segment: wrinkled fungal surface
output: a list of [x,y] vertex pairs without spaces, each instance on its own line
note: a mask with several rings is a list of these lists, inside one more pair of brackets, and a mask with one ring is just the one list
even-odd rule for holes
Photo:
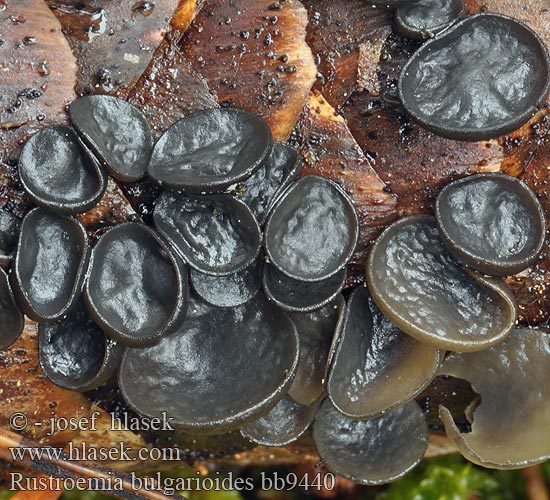
[[144,177],[151,154],[153,145],[153,137],[148,123],[143,113],[126,101],[109,96],[98,95],[80,97],[70,105],[69,110],[72,124],[94,154],[113,177],[125,181],[136,181]]
[[0,268],[0,350],[6,349],[17,340],[23,329],[24,325],[24,319],[16,304],[6,272]]
[[84,296],[88,310],[95,321],[110,335],[122,344],[128,346],[145,346],[150,345],[177,327],[185,314],[188,291],[187,286],[187,269],[178,262],[164,242],[150,229],[139,223],[130,222],[119,225],[109,230],[101,236],[92,253],[89,276],[86,282]]
[[502,174],[491,174],[476,175],[455,181],[444,188],[437,199],[436,208],[437,221],[444,243],[458,258],[470,266],[487,274],[503,276],[518,273],[535,262],[543,246],[546,230],[543,210],[535,194],[521,180]]
[[328,393],[333,404],[340,412],[352,418],[372,418],[407,403],[419,394],[432,381],[444,354],[431,346],[419,342],[401,331],[380,312],[372,300],[366,287],[360,285],[352,294],[348,302],[342,333],[331,369],[328,384]]
[[418,464],[424,455],[428,444],[427,426],[424,414],[418,404],[414,401],[380,417],[365,421],[352,420],[339,413],[331,403],[329,399],[325,399],[314,422],[313,429],[313,436],[319,456],[331,471],[343,477],[363,484],[374,485],[390,482],[404,475]]
[[261,286],[262,266],[262,262],[259,258],[245,268],[233,274],[225,276],[216,276],[208,275],[190,268],[190,281],[196,294],[209,304],[220,307],[234,307],[245,303],[253,298],[259,290]]
[[304,406],[296,402],[289,396],[285,395],[267,414],[254,421],[247,424],[241,428],[241,432],[244,437],[257,444],[267,446],[286,446],[297,440],[308,428],[313,421],[319,405]]
[[399,82],[400,98],[407,111],[423,126],[439,134],[453,139],[478,141],[498,136],[513,131],[530,119],[543,104],[549,91],[550,77],[548,53],[542,41],[531,29],[514,19],[496,14],[480,14],[469,17],[422,46],[411,58],[403,69]]
[[370,292],[379,309],[402,330],[421,341],[442,349],[461,351],[481,350],[501,341],[513,330],[517,314],[515,300],[512,293],[503,281],[492,278],[478,276],[466,271],[461,265],[447,250],[442,242],[433,217],[422,215],[404,217],[386,229],[372,247],[367,260],[367,279]]
[[259,225],[245,203],[224,194],[199,195],[183,194],[166,191],[157,200],[154,212],[154,222],[159,232],[165,236],[190,266],[203,273],[220,276],[235,273],[252,263],[257,256],[260,248],[261,239]]
[[345,307],[345,299],[339,294],[335,299],[322,308],[312,312],[298,312],[288,313],[297,329],[300,341],[300,356],[296,375],[293,383],[289,390],[289,395],[297,402],[308,407],[319,400],[324,393],[328,368],[340,331]]
[[548,383],[548,367],[550,363],[550,335],[546,331],[522,328],[518,328],[502,343],[482,352],[461,354],[453,353],[443,363],[439,373],[464,379],[471,383],[473,390],[482,397],[480,403],[473,411],[471,432],[462,434],[456,426],[448,410],[441,405],[440,413],[448,435],[456,444],[463,455],[472,462],[487,467],[504,469],[524,467],[550,459],[550,443],[547,438],[550,432],[550,387]]
[[278,306],[288,311],[306,312],[315,310],[324,306],[333,300],[340,292],[345,284],[346,276],[346,269],[342,269],[336,274],[325,280],[317,282],[310,282],[293,279],[287,276],[272,265],[265,265],[263,275],[263,289],[269,299],[274,301]]
[[48,378],[57,385],[66,389],[84,392],[105,384],[114,373],[121,353],[121,347],[106,336],[87,313],[82,303],[61,322],[43,323],[39,325],[39,361],[42,369]]
[[358,219],[351,201],[338,185],[326,179],[317,176],[309,175],[298,180],[282,194],[270,214],[265,231],[265,249],[272,263],[286,275],[297,280],[308,281],[323,281],[342,270],[353,254],[358,236]]
[[42,129],[31,137],[24,146],[18,164],[21,182],[31,198],[36,204],[56,212],[68,214],[75,214],[85,212],[95,206],[105,191],[106,179],[96,162],[89,158],[79,143],[77,136],[71,128],[64,126],[56,126]]
[[261,225],[265,223],[268,210],[273,203],[280,194],[298,175],[301,169],[301,160],[297,151],[293,148],[282,142],[274,141],[272,147],[271,152],[262,165],[254,174],[242,183],[242,192],[241,200],[247,204]]
[[176,332],[163,338],[157,345],[144,349],[128,349],[123,356],[119,373],[119,385],[126,401],[139,413],[148,417],[160,416],[163,411],[174,420],[174,425],[189,432],[214,433],[236,428],[259,417],[283,397],[294,377],[298,360],[298,339],[295,327],[286,314],[258,294],[255,299],[235,308],[216,308],[194,298],[190,301],[188,317]]
[[54,214],[41,208],[36,208],[27,214],[22,223],[13,271],[10,275],[12,286],[19,306],[26,315],[37,321],[49,321],[61,318],[73,307],[80,296],[89,258],[89,247],[87,233],[79,221],[71,217]]
[[171,188],[201,191],[218,191],[246,178],[259,169],[270,152],[271,144],[271,133],[267,124],[257,115],[242,110],[226,108],[214,108],[196,112],[178,121],[164,133],[155,145],[148,170],[150,176],[163,185]]
[[13,255],[16,249],[21,223],[20,219],[11,213],[1,208],[0,209],[0,266],[6,268],[9,266]]
[[395,23],[397,31],[403,35],[415,39],[423,39],[428,38],[443,30],[459,19],[464,15],[465,7],[464,0],[414,0],[398,7],[395,18]]

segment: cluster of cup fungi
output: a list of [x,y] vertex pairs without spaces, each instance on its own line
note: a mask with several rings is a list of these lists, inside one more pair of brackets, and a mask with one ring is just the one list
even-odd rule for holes
[[[36,207],[22,221],[0,210],[1,263],[9,272],[0,269],[0,348],[7,349],[23,331],[23,313],[39,323],[39,361],[52,383],[79,392],[103,386],[117,373],[119,389],[128,405],[145,419],[167,414],[178,429],[190,434],[217,434],[237,429],[253,443],[286,447],[312,426],[314,443],[324,464],[335,473],[365,484],[387,483],[403,475],[423,458],[429,441],[425,415],[415,399],[438,374],[467,379],[482,401],[470,409],[471,432],[461,433],[446,407],[439,408],[444,427],[463,455],[477,464],[500,468],[521,467],[548,459],[550,448],[546,439],[550,395],[546,381],[550,338],[543,330],[518,328],[516,299],[501,277],[524,270],[536,261],[546,234],[545,218],[535,194],[521,181],[503,174],[476,174],[451,183],[439,194],[434,215],[408,216],[387,227],[369,250],[365,284],[341,294],[358,237],[358,220],[352,201],[337,184],[315,175],[299,176],[301,161],[296,149],[271,139],[269,127],[259,116],[239,109],[219,108],[196,112],[176,122],[155,142],[143,113],[125,101],[109,96],[82,96],[69,106],[72,125],[43,128],[26,142],[18,163],[21,182]],[[512,131],[530,119],[548,96],[549,61],[546,49],[536,34],[517,20],[494,14],[478,14],[462,20],[464,4],[456,1],[400,1],[396,5],[396,27],[403,35],[427,40],[411,58],[401,73],[398,92],[404,107],[419,124],[441,135],[460,140],[482,140]],[[153,228],[141,222],[126,222],[106,230],[93,247],[76,215],[92,209],[102,197],[108,176],[129,183],[148,177],[164,188],[154,204]]]

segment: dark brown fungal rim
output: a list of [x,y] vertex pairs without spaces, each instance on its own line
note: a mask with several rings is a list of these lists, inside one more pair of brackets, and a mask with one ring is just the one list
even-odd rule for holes
[[[235,108],[212,108],[194,112],[174,123],[159,139],[155,145],[148,168],[148,175],[163,186],[171,189],[195,192],[218,192],[251,176],[262,164],[266,159],[271,149],[271,129],[259,115]],[[252,122],[255,129],[256,147],[260,146],[253,159],[249,158],[240,162],[240,166],[235,166],[229,172],[206,175],[199,175],[195,166],[185,170],[181,168],[181,161],[179,170],[180,180],[175,180],[165,173],[166,164],[177,163],[177,160],[167,161],[165,157],[168,156],[166,143],[173,143],[181,134],[180,128],[187,126],[191,128],[190,132],[194,133],[200,126],[200,120],[216,114],[232,115]],[[171,153],[176,158],[181,158],[183,155],[181,151],[177,154]],[[182,171],[188,171],[183,180],[181,176]],[[198,120],[199,125],[195,124]]]
[[[520,179],[499,173],[488,173],[469,176],[458,180],[446,185],[437,197],[435,210],[438,228],[443,241],[449,250],[461,261],[479,271],[494,276],[505,276],[515,274],[525,269],[535,263],[543,247],[546,233],[546,224],[543,209],[535,193]],[[466,248],[449,233],[443,214],[445,210],[444,206],[445,198],[452,190],[482,180],[491,180],[507,184],[512,187],[514,191],[518,193],[531,211],[535,214],[538,225],[536,229],[536,241],[534,246],[528,250],[528,254],[520,258],[510,259],[489,259],[476,254]]]
[[11,264],[13,256],[16,251],[21,222],[19,219],[10,212],[0,208],[0,268],[8,270]]
[[96,206],[105,192],[107,184],[107,178],[106,174],[100,166],[96,159],[77,135],[71,127],[60,125],[42,129],[30,138],[27,142],[21,156],[25,153],[25,149],[32,147],[33,143],[41,139],[41,133],[49,129],[54,129],[65,135],[74,141],[75,145],[80,151],[80,159],[97,177],[97,188],[94,193],[83,200],[71,202],[54,200],[53,195],[47,196],[36,188],[33,183],[35,174],[33,171],[27,172],[25,166],[20,157],[19,165],[20,180],[23,187],[28,194],[30,199],[37,205],[57,213],[64,215],[74,215],[86,212]]
[[404,14],[403,9],[407,10],[409,5],[414,9],[415,1],[398,6],[394,20],[395,28],[400,34],[412,39],[423,40],[429,38],[451,26],[465,16],[465,4],[464,0],[448,0],[453,10],[453,19],[441,23],[430,27],[426,29],[420,29],[408,23],[406,14]]
[[[88,267],[90,252],[90,247],[87,233],[83,225],[76,219],[72,217],[52,213],[40,208],[35,208],[28,213],[23,220],[19,237],[17,250],[10,275],[10,282],[18,304],[23,313],[32,319],[39,322],[56,320],[66,315],[75,305],[80,298]],[[79,249],[81,254],[75,280],[67,303],[54,314],[50,315],[43,315],[39,313],[33,305],[32,301],[27,292],[22,285],[21,266],[21,261],[24,256],[26,250],[23,239],[25,235],[27,226],[33,223],[35,218],[39,217],[42,213],[52,217],[60,218],[67,224],[67,228],[75,235],[79,241]]]
[[[156,343],[161,338],[174,330],[183,321],[186,312],[188,293],[188,284],[187,269],[184,264],[180,262],[163,239],[147,226],[136,222],[126,222],[113,227],[103,234],[91,253],[88,276],[85,281],[83,297],[87,310],[93,319],[108,335],[125,346],[134,347],[147,347]],[[111,321],[102,313],[90,288],[91,275],[98,257],[98,253],[102,251],[102,247],[106,245],[120,233],[126,231],[141,231],[145,237],[151,240],[158,246],[159,252],[170,264],[174,272],[176,284],[174,306],[170,315],[161,327],[145,335],[135,336],[129,331],[123,332],[113,326]]]
[[[269,260],[277,269],[290,278],[298,281],[314,283],[324,281],[342,271],[352,257],[356,247],[359,235],[359,220],[352,200],[338,184],[325,178],[314,175],[307,175],[288,186],[286,190],[280,195],[270,211],[264,234],[264,247]],[[286,205],[303,203],[303,198],[300,194],[308,184],[321,183],[333,189],[341,204],[346,216],[349,232],[349,241],[344,242],[344,250],[337,263],[330,271],[326,271],[313,277],[300,275],[285,268],[273,251],[272,245],[279,244],[273,234],[285,219],[287,214],[283,213],[282,221],[277,219],[281,219],[279,211],[291,212]],[[310,209],[309,204],[306,209]]]
[[473,280],[479,283],[501,299],[509,312],[506,318],[505,325],[497,335],[492,336],[487,339],[474,341],[458,339],[436,339],[433,333],[421,328],[400,316],[396,316],[392,308],[388,306],[374,276],[375,270],[377,265],[374,261],[378,248],[386,243],[386,238],[402,226],[418,223],[435,223],[435,218],[429,215],[413,215],[402,218],[392,224],[382,232],[370,249],[367,260],[366,273],[369,290],[373,299],[381,312],[399,328],[408,334],[413,336],[422,342],[429,343],[441,349],[464,352],[483,350],[505,339],[512,331],[515,326],[517,315],[517,306],[514,295],[508,286],[500,279],[482,275],[466,268],[463,269]]
[[[538,110],[543,107],[550,91],[550,57],[543,41],[531,28],[516,19],[504,15],[492,13],[483,13],[470,16],[437,35],[422,46],[409,60],[402,69],[398,83],[399,99],[410,116],[423,127],[441,136],[456,140],[469,141],[479,141],[491,139],[511,132],[519,128],[535,115]],[[426,118],[418,111],[413,99],[409,99],[408,87],[411,83],[409,75],[413,73],[412,69],[424,55],[440,48],[445,47],[447,38],[456,36],[462,28],[483,18],[489,18],[507,23],[511,32],[517,33],[524,39],[529,39],[533,52],[537,54],[540,64],[538,69],[540,73],[539,82],[540,90],[532,103],[514,117],[505,121],[498,126],[478,128],[468,127],[450,127],[438,125],[437,121]]]
[[0,350],[8,349],[19,337],[23,330],[24,326],[24,318],[18,307],[6,272],[0,267],[0,316],[2,319],[0,326]]

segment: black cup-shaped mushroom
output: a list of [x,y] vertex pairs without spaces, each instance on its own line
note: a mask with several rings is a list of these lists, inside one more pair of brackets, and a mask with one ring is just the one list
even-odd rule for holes
[[147,120],[143,113],[127,101],[110,96],[100,95],[82,97],[72,102],[69,108],[71,122],[85,143],[100,162],[114,178],[124,181],[136,181],[144,178],[153,147],[153,137]]
[[94,322],[88,314],[83,304],[83,302],[61,322],[41,323],[39,327],[39,361],[43,371],[50,381],[59,386],[74,391],[85,392],[104,385],[114,373],[121,355],[121,346],[108,337],[104,333]]
[[382,315],[372,300],[366,287],[360,286],[353,291],[348,303],[342,333],[332,365],[328,381],[328,391],[330,399],[338,411],[352,418],[372,418],[405,404],[417,396],[433,380],[444,353],[433,347],[419,342],[401,331]]
[[477,353],[451,354],[442,365],[439,373],[467,380],[481,399],[471,416],[471,433],[461,433],[447,408],[440,406],[440,414],[448,435],[455,443],[460,451],[468,460],[485,467],[504,469],[522,468],[550,459],[550,442],[548,438],[550,431],[550,386],[548,382],[548,370],[550,366],[550,335],[545,331],[523,328],[518,328],[505,341],[485,351]]
[[33,135],[27,142],[22,150],[18,165],[21,182],[34,203],[55,212],[73,215],[88,211],[96,205],[106,189],[106,176],[95,161],[88,156],[80,144],[77,136],[71,128],[64,126],[46,127]]
[[177,331],[163,338],[157,345],[144,349],[128,349],[123,356],[119,374],[119,385],[125,399],[134,410],[147,417],[158,417],[164,412],[172,419],[174,426],[191,433],[219,433],[239,427],[269,411],[286,392],[293,379],[298,360],[298,339],[295,327],[285,313],[258,294],[255,299],[235,308],[217,308],[191,297],[187,319]]
[[0,207],[0,267],[7,269],[11,262],[14,253],[16,249],[18,240],[21,223],[20,219],[11,213]]
[[188,292],[187,269],[176,258],[163,240],[150,229],[142,224],[134,222],[130,222],[113,227],[102,235],[92,252],[89,275],[85,285],[84,296],[87,308],[94,321],[107,333],[124,346],[147,346],[156,342],[162,337],[177,328],[185,316]]
[[367,421],[351,420],[339,413],[331,403],[329,399],[325,399],[315,419],[313,427],[313,436],[318,453],[326,466],[335,474],[359,483],[370,485],[384,484],[398,479],[415,467],[425,454],[428,444],[428,431],[425,416],[417,403],[413,401],[385,415]]
[[515,19],[495,14],[479,14],[467,18],[423,45],[411,58],[403,69],[399,81],[399,95],[404,106],[410,115],[424,127],[442,136],[460,140],[479,141],[499,136],[515,130],[528,121],[544,103],[550,88],[550,61],[547,50],[542,41],[530,28]]
[[287,276],[272,265],[265,265],[263,275],[263,288],[266,295],[269,299],[274,301],[278,306],[288,311],[303,312],[313,311],[322,307],[331,302],[341,291],[345,283],[347,273],[345,268],[340,270],[338,273],[322,281],[316,282],[308,282],[294,279]]
[[321,309],[306,313],[300,312],[288,313],[297,329],[300,341],[300,356],[296,375],[293,383],[289,390],[289,395],[297,402],[308,407],[320,399],[325,390],[328,370],[335,347],[337,343],[342,325],[345,306],[345,302],[342,296],[338,295],[335,299]]
[[386,229],[375,242],[370,251],[367,262],[367,279],[370,293],[380,310],[400,329],[420,341],[442,349],[457,351],[472,351],[485,349],[503,340],[513,330],[518,312],[513,294],[504,281],[494,278],[484,277],[466,269],[448,252],[441,239],[434,218],[426,215],[414,215],[399,220]]
[[242,427],[241,432],[244,437],[259,445],[279,447],[289,445],[303,435],[313,421],[318,408],[318,404],[313,404],[309,406],[305,406],[295,402],[290,396],[285,395],[268,413]]
[[436,214],[438,226],[444,243],[458,259],[475,269],[487,274],[501,276],[515,274],[532,265],[536,260],[543,246],[546,230],[545,217],[541,206],[535,194],[521,180],[500,173],[489,173],[470,176],[448,184],[441,192],[436,201]]
[[465,5],[464,0],[414,0],[398,7],[395,17],[395,26],[397,31],[403,35],[413,39],[425,39],[433,36],[463,17],[465,10]]
[[353,254],[358,236],[358,219],[352,201],[340,187],[331,181],[317,176],[309,175],[298,180],[281,195],[269,216],[265,231],[265,248],[271,262],[282,272],[293,279],[312,282],[326,280],[343,269]]
[[89,244],[86,230],[76,218],[51,213],[41,208],[36,208],[27,214],[23,220],[13,268],[10,278],[17,301],[22,311],[30,318],[37,321],[51,321],[61,318],[69,312],[81,296],[82,286],[88,266]]
[[248,177],[258,170],[270,152],[271,144],[271,133],[268,125],[260,116],[242,110],[227,108],[214,108],[193,113],[172,125],[161,137],[155,145],[148,170],[150,176],[165,187],[195,191],[219,191]]
[[246,205],[242,202],[228,195],[222,194],[197,195],[189,194],[182,194],[166,191],[157,199],[154,212],[154,222],[157,229],[167,239],[190,266],[200,272],[218,276],[224,276],[238,272],[252,263],[259,253],[261,240],[260,229],[256,220]]
[[283,191],[298,175],[301,169],[301,159],[298,151],[284,143],[274,141],[272,147],[271,152],[262,165],[254,174],[243,182],[237,189],[237,193],[240,197],[249,207],[262,227],[266,221],[269,209]]
[[15,301],[9,281],[6,272],[0,268],[0,350],[4,350],[14,343],[20,335],[24,327],[24,318]]

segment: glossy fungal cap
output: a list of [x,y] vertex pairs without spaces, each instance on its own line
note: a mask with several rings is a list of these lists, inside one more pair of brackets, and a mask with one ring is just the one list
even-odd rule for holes
[[219,191],[248,177],[258,170],[268,155],[271,147],[271,133],[268,125],[260,116],[242,110],[227,108],[214,108],[193,113],[172,125],[161,137],[155,145],[148,169],[148,175],[166,187],[196,191]]
[[305,406],[295,402],[290,396],[285,395],[268,413],[242,427],[241,432],[244,437],[259,445],[280,447],[289,445],[303,435],[313,421],[318,408],[318,404],[313,404],[310,406]]
[[6,272],[0,268],[0,350],[5,350],[16,341],[22,332],[24,325],[24,318],[22,314],[19,310],[15,301]]
[[261,225],[265,224],[269,209],[286,187],[298,176],[302,165],[301,158],[297,150],[284,143],[275,141],[272,146],[271,152],[259,169],[250,177],[243,182],[240,189],[242,192],[240,199],[247,204]]
[[465,5],[464,0],[415,0],[398,7],[395,17],[395,28],[401,34],[409,38],[422,40],[433,36],[446,28],[464,16],[465,10]]
[[251,264],[242,270],[227,276],[216,276],[208,275],[192,269],[190,271],[190,281],[196,294],[203,300],[212,305],[220,307],[234,307],[245,303],[255,297],[261,286],[262,264],[264,263],[258,258]]
[[440,405],[440,415],[448,435],[467,459],[481,466],[502,469],[521,468],[550,459],[550,442],[547,438],[550,432],[550,386],[548,382],[548,367],[550,363],[550,335],[545,331],[518,328],[502,343],[480,353],[451,354],[442,365],[439,373],[464,379],[471,383],[473,389],[481,398],[481,403],[474,409],[471,432],[463,435],[456,426],[448,409]]
[[328,391],[330,399],[339,412],[351,418],[372,418],[404,405],[421,393],[434,377],[444,354],[432,346],[421,343],[401,331],[382,315],[372,300],[366,287],[360,286],[353,291],[348,303],[342,333],[328,379]]
[[86,312],[84,305],[81,303],[63,322],[41,323],[39,327],[39,360],[42,370],[51,382],[66,389],[83,392],[91,390],[105,384],[114,373],[121,355],[121,346],[107,337]]
[[84,296],[87,308],[94,321],[107,333],[123,345],[133,347],[149,346],[174,330],[182,321],[186,311],[188,291],[187,278],[187,269],[178,262],[163,240],[147,227],[139,223],[131,222],[115,226],[102,235],[92,252],[89,275],[85,285]]
[[146,171],[153,147],[153,137],[147,120],[141,111],[125,100],[106,95],[93,95],[81,97],[72,102],[69,108],[71,122],[88,147],[112,176],[119,180],[133,182],[141,179],[146,176]]
[[340,476],[362,484],[373,485],[388,483],[403,476],[417,465],[425,454],[428,444],[428,431],[425,417],[419,405],[414,401],[380,417],[368,421],[351,420],[338,412],[331,403],[329,399],[325,399],[314,422],[313,429],[313,438],[320,457],[329,470]]
[[442,136],[459,140],[478,141],[500,136],[516,129],[529,120],[544,103],[550,88],[550,61],[547,50],[540,38],[527,26],[512,18],[495,14],[479,14],[467,18],[423,45],[411,58],[403,69],[399,81],[399,96],[407,112],[424,127]]
[[375,242],[370,251],[367,262],[367,282],[373,299],[384,315],[403,331],[420,341],[442,349],[457,351],[473,351],[485,349],[503,340],[513,330],[518,312],[513,293],[502,280],[481,276],[465,270],[461,265],[446,249],[442,242],[433,217],[422,215],[416,215],[403,218],[388,227]]
[[157,199],[153,216],[155,225],[159,232],[166,237],[187,263],[197,271],[217,276],[223,276],[236,273],[252,263],[259,253],[261,240],[260,229],[256,220],[246,205],[242,202],[224,194],[197,195],[182,194],[166,191]]
[[4,209],[0,208],[0,267],[8,268],[17,245],[21,223],[20,219]]
[[254,299],[236,308],[217,308],[193,298],[189,305],[188,317],[177,331],[161,340],[158,345],[144,349],[128,349],[123,356],[119,374],[119,385],[126,402],[140,414],[147,417],[159,416],[163,412],[173,419],[174,426],[188,432],[201,433],[218,433],[237,428],[267,412],[287,391],[296,370],[299,351],[296,329],[286,314],[259,294]]
[[33,135],[24,146],[19,159],[18,166],[21,182],[34,203],[55,212],[72,215],[88,211],[98,203],[106,188],[106,176],[95,161],[89,158],[79,143],[78,137],[71,128],[64,126],[46,127]]
[[341,269],[337,274],[330,277],[325,280],[313,283],[294,279],[287,276],[272,265],[265,265],[263,275],[263,288],[266,296],[280,307],[288,311],[299,312],[307,312],[319,309],[332,301],[341,291],[345,283],[346,277],[346,268]]
[[82,286],[88,266],[89,252],[89,244],[86,230],[76,218],[51,213],[39,207],[29,212],[23,220],[19,237],[18,247],[14,262],[14,271],[9,275],[18,305],[27,316],[36,321],[51,321],[61,318],[71,310],[81,296]]
[[543,246],[546,230],[545,217],[541,206],[535,194],[521,180],[500,173],[476,174],[447,185],[441,192],[436,203],[436,212],[437,222],[443,241],[451,252],[461,261],[475,269],[490,275],[503,276],[518,273],[535,262]]
[[293,383],[289,390],[289,395],[297,402],[308,407],[320,399],[324,393],[327,377],[328,367],[341,329],[345,303],[344,298],[339,294],[334,300],[319,310],[307,313],[288,313],[297,329],[300,341],[300,356],[296,375]]
[[314,282],[328,279],[343,269],[353,254],[358,236],[358,219],[352,201],[339,186],[331,181],[317,176],[310,175],[301,178],[288,188],[280,197],[270,213],[265,232],[265,249],[272,263],[286,275],[297,280]]

